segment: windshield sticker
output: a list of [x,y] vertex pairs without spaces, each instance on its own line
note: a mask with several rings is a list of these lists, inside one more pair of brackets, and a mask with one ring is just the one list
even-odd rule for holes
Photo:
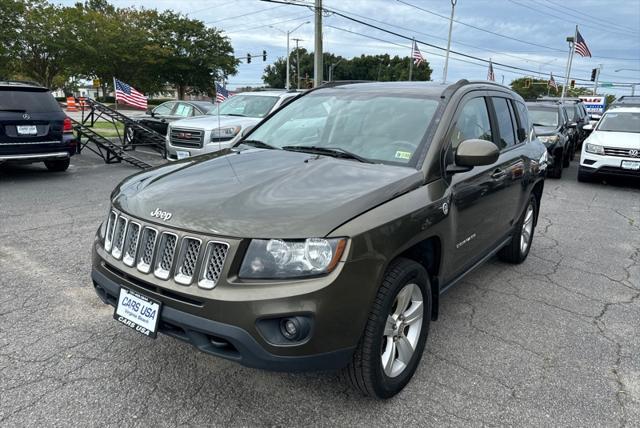
[[409,160],[411,157],[411,152],[403,151],[396,151],[395,156],[396,160],[397,159]]

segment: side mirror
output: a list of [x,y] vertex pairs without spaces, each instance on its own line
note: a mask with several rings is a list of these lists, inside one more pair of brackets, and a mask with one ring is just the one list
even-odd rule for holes
[[571,128],[575,128],[577,127],[577,123],[576,122],[573,122],[569,123],[568,127]]
[[590,131],[593,130],[593,125],[589,123],[589,124],[584,125],[582,128],[584,130]]
[[488,165],[495,163],[499,157],[499,148],[492,142],[479,139],[470,139],[460,143],[456,151],[455,158],[456,165],[464,167],[470,167]]

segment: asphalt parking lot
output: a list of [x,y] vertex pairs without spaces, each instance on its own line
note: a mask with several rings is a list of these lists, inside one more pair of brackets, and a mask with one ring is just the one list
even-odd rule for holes
[[138,170],[125,164],[106,165],[88,153],[75,157],[68,173],[52,174],[40,165],[0,168],[0,426],[64,425],[93,426],[171,425],[296,426],[310,425],[397,426],[523,425],[538,426],[639,426],[640,414],[640,190],[631,186],[577,183],[575,162],[560,180],[547,180],[538,226],[529,260],[516,267],[494,260],[477,270],[443,297],[439,322],[433,323],[423,361],[410,385],[395,398],[383,402],[362,398],[331,373],[283,374],[250,369],[194,351],[191,346],[164,336],[152,341],[113,321],[111,307],[101,304],[90,282],[90,248],[96,228],[107,215],[109,193],[120,180]]

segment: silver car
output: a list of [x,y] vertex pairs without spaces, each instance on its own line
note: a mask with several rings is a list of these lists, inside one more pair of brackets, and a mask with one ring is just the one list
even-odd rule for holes
[[166,138],[167,160],[177,160],[216,151],[230,147],[242,136],[243,131],[254,126],[271,112],[278,108],[286,101],[300,94],[295,92],[273,91],[263,91],[259,92],[246,92],[237,94],[215,107],[206,115],[181,120],[170,123]]

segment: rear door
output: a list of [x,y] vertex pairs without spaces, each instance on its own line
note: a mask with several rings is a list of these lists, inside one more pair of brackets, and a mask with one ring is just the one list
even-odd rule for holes
[[64,114],[59,105],[50,92],[45,88],[15,87],[0,87],[0,149],[4,152],[16,152],[17,147],[23,153],[31,152],[30,147],[36,150],[44,145],[53,145],[58,144],[62,141]]

